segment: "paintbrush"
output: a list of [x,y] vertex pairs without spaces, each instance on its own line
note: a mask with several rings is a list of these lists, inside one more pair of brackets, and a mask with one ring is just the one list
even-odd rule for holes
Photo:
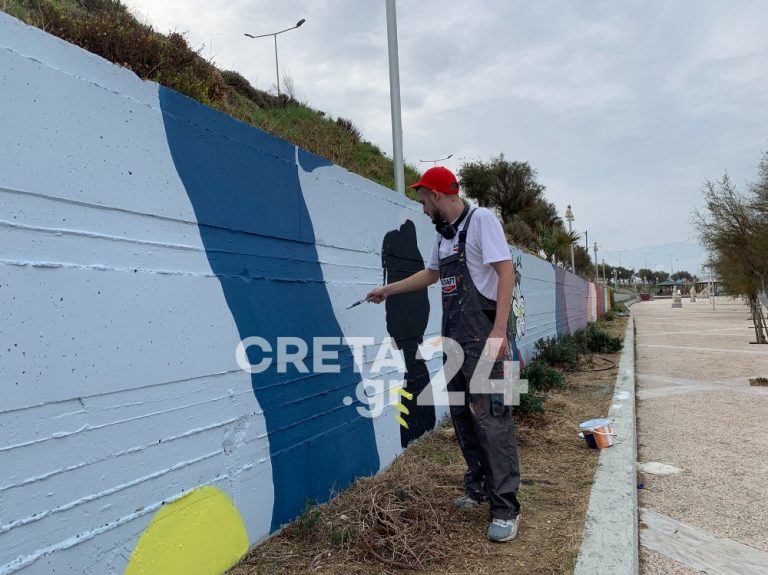
[[351,309],[351,308],[366,302],[369,301],[366,299],[362,299],[346,307],[346,309]]

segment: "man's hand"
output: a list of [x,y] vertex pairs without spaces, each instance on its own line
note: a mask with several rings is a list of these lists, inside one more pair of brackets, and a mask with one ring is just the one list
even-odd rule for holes
[[366,298],[369,302],[376,303],[380,303],[390,296],[425,288],[434,283],[440,278],[439,271],[425,268],[402,280],[379,287],[373,290],[367,294]]
[[500,361],[504,359],[508,352],[509,343],[507,338],[506,329],[494,327],[489,335],[486,345],[486,348],[489,358],[494,358],[495,361]]
[[368,293],[366,297],[367,301],[378,304],[382,302],[390,295],[389,290],[389,285],[385,285],[377,288]]

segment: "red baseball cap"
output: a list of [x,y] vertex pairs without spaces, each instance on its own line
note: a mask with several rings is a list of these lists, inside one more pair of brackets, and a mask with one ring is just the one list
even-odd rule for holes
[[455,176],[451,171],[444,167],[434,167],[427,170],[415,184],[408,187],[411,189],[416,189],[420,187],[424,187],[445,194],[458,194],[459,190],[459,185]]

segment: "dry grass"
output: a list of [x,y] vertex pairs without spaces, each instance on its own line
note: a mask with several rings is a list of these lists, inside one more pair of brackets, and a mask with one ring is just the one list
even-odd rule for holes
[[[450,501],[463,493],[462,480],[465,465],[452,430],[445,421],[439,430],[417,441],[382,474],[360,481],[326,505],[307,510],[298,521],[253,550],[228,575],[272,575],[316,573],[323,575],[400,575],[408,573],[489,575],[504,572],[554,574],[571,573],[578,553],[584,519],[598,455],[577,436],[579,422],[607,414],[616,377],[619,354],[606,354],[593,357],[594,372],[585,363],[582,370],[567,373],[567,388],[551,394],[545,414],[516,420],[523,481],[519,495],[523,511],[520,534],[511,544],[491,544],[485,537],[489,509],[454,510]],[[623,336],[626,320],[622,318],[602,326],[614,335]]]

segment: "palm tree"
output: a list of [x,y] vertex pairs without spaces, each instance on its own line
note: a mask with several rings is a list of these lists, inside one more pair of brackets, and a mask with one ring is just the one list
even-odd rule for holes
[[544,254],[546,260],[555,264],[559,261],[566,261],[570,256],[570,246],[576,244],[580,239],[579,233],[565,230],[562,224],[558,226],[542,226],[537,229],[537,239],[539,248]]

